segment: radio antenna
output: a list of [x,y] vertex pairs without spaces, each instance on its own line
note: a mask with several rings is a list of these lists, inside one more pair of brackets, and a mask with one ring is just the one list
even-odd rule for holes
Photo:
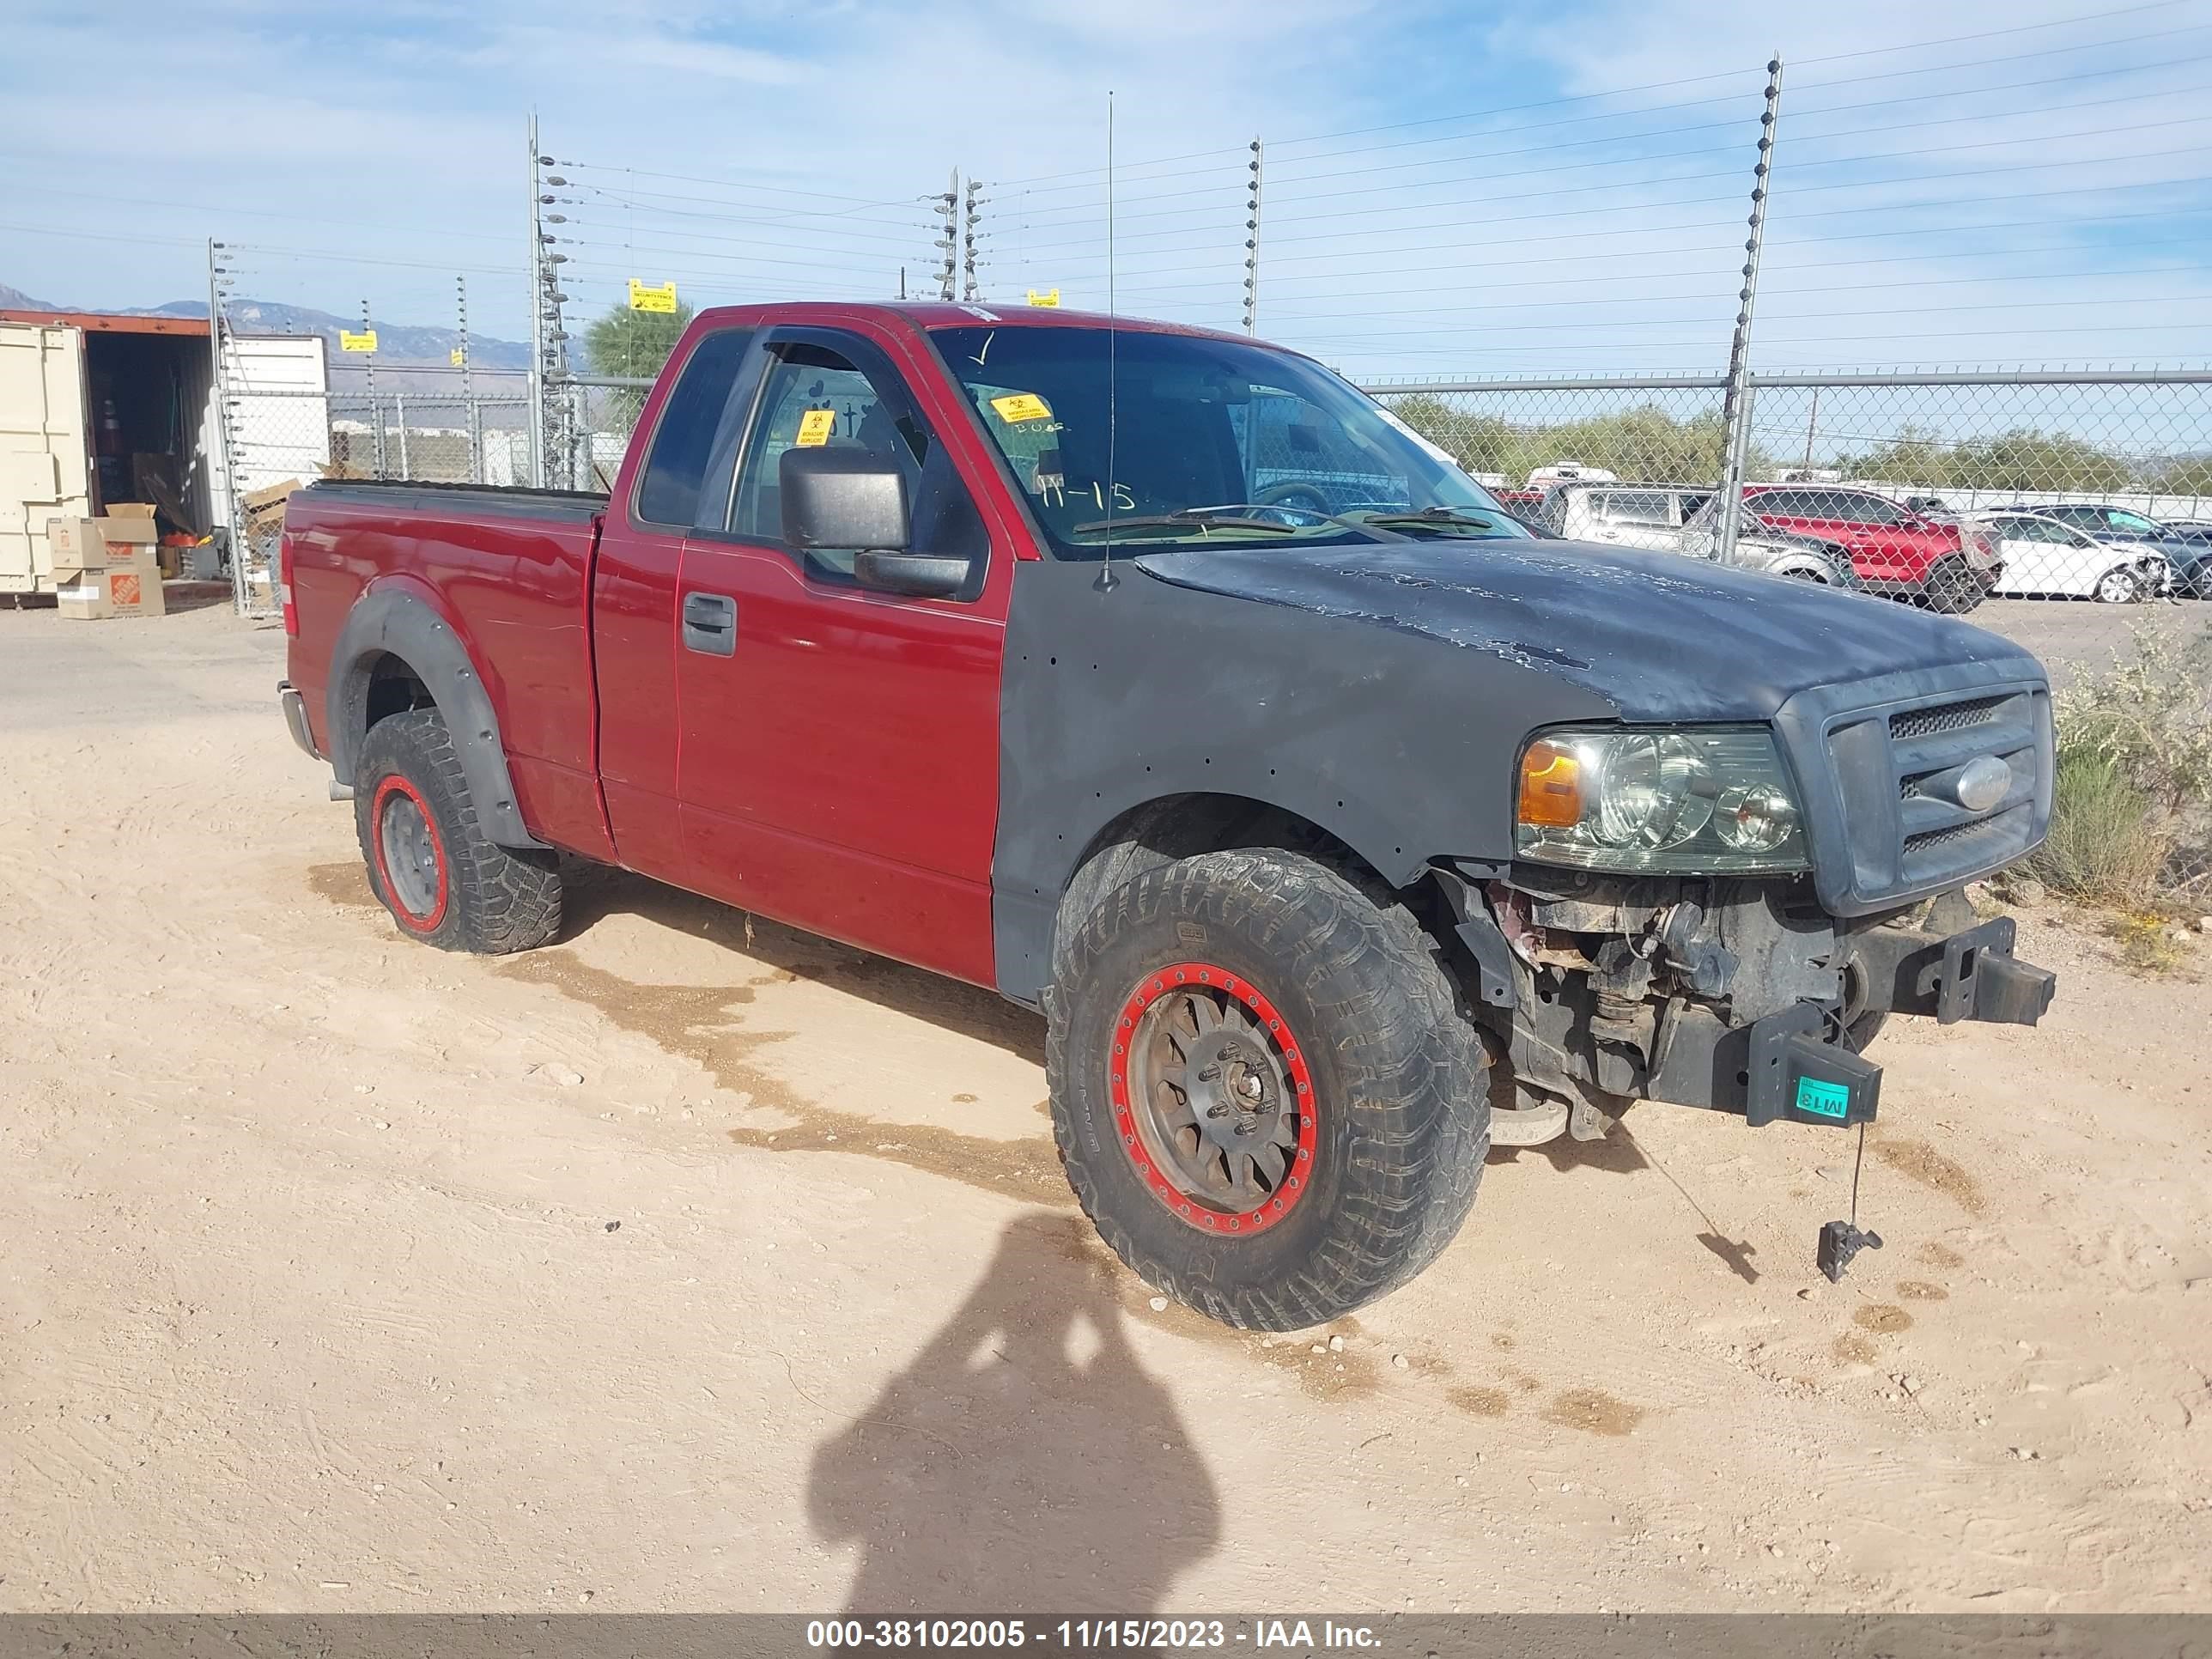
[[1106,140],[1107,283],[1108,405],[1106,538],[1101,577],[1097,585],[1101,591],[1111,591],[1116,581],[1112,571],[1115,506],[1117,491],[1116,441],[1118,428],[1115,227],[1115,223],[1114,93],[1109,89]]

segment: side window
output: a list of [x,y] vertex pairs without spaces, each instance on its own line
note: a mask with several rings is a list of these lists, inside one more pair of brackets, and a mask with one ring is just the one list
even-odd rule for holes
[[731,329],[707,335],[694,349],[661,412],[635,499],[635,515],[646,523],[687,530],[694,526],[702,484],[718,428],[731,393],[738,369],[752,337],[752,330]]
[[[946,450],[912,408],[902,384],[885,368],[865,369],[842,354],[810,343],[777,346],[761,388],[753,425],[740,459],[728,518],[728,529],[748,540],[783,547],[779,470],[781,456],[793,448],[823,447],[868,452],[900,471],[906,481],[914,550],[975,559],[979,573],[988,548],[988,533]],[[857,550],[787,549],[814,578],[849,582]]]
[[1810,516],[1808,511],[1808,492],[1786,489],[1759,491],[1747,499],[1747,504],[1755,514],[1770,518],[1789,518]]
[[1670,524],[1670,502],[1668,495],[1657,492],[1614,491],[1607,496],[1603,515],[1609,522],[1654,526]]
[[1860,522],[1885,526],[1899,526],[1908,522],[1906,514],[1896,504],[1879,497],[1867,495],[1856,499],[1854,517]]

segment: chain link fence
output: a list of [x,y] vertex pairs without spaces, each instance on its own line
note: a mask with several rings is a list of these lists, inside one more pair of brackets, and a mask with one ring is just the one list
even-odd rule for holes
[[[2058,824],[2041,865],[2060,887],[2111,902],[2212,902],[2212,371],[1754,375],[1746,409],[1749,458],[1734,562],[1960,616],[2028,647],[2050,667],[2059,694]],[[1540,532],[1572,539],[1711,559],[1723,556],[1717,493],[1724,444],[1722,375],[1432,381],[1368,387]]]
[[239,610],[252,616],[273,615],[279,605],[276,566],[284,499],[292,489],[322,478],[407,479],[433,483],[526,485],[530,483],[528,398],[519,395],[337,392],[256,381],[249,371],[228,374],[222,389],[223,465],[217,473],[217,533],[210,546],[216,567],[194,574],[228,576]]

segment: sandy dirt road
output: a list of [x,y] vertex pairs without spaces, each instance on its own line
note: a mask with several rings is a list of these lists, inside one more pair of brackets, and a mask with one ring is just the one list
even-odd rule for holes
[[0,613],[0,1610],[1267,1609],[2207,1609],[2212,1593],[2212,990],[2127,979],[2088,929],[2030,917],[2023,947],[2064,976],[2045,1026],[1894,1035],[1862,1210],[1888,1242],[1838,1288],[1813,1273],[1814,1228],[1845,1206],[1851,1145],[1844,1136],[1644,1106],[1607,1144],[1494,1155],[1473,1222],[1422,1279],[1330,1333],[1262,1340],[1164,1310],[1095,1243],[1060,1185],[1042,1114],[1037,1020],[976,993],[624,877],[592,884],[556,947],[495,963],[404,944],[366,896],[350,823],[276,719],[279,636],[211,611],[137,625]]

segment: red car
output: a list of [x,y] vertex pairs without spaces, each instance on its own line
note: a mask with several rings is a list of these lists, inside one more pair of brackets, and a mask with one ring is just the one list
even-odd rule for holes
[[1869,592],[1921,602],[1939,613],[1958,614],[1971,611],[1986,597],[2002,569],[1997,545],[1983,528],[1917,514],[1869,489],[1829,485],[1773,484],[1746,486],[1746,501],[1751,512],[1770,527],[1839,544],[1848,551],[1856,573]]

